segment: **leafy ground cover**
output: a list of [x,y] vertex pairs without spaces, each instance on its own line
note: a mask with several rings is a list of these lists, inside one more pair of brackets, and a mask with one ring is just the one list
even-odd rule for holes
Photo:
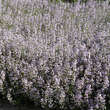
[[16,105],[30,105],[41,108],[47,110],[51,109],[78,110],[109,110],[110,108],[110,55],[110,10],[109,1],[102,2],[92,1],[88,1],[86,5],[76,2],[74,5],[68,2],[64,2],[60,1],[56,3],[48,0],[32,0],[1,0],[0,15],[0,98],[0,102],[5,101],[11,104]]

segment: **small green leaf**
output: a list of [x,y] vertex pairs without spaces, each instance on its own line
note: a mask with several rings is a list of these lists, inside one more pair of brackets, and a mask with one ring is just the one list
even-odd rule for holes
[[24,14],[29,14],[29,11],[25,9],[24,12]]
[[24,76],[24,72],[21,72],[21,75]]
[[13,25],[12,24],[8,24],[7,26],[8,30],[12,29],[13,27]]
[[46,28],[44,24],[42,24],[41,29],[42,32],[45,32],[46,30]]

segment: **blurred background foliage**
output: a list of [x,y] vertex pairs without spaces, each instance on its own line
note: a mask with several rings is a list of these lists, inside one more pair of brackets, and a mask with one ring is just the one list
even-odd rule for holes
[[[86,3],[90,1],[91,0],[49,0],[52,2],[56,2],[57,3],[61,1],[67,3],[65,2],[70,3],[72,3],[73,4],[78,2],[82,4],[82,3]],[[92,1],[103,2],[108,0],[94,0]],[[109,4],[110,2],[110,0],[109,0]]]

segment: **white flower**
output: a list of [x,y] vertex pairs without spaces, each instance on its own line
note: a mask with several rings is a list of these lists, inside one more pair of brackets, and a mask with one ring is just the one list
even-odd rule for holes
[[0,75],[1,73],[1,76],[0,76],[3,81],[5,80],[5,71],[1,71]]
[[66,95],[63,89],[61,89],[60,98],[59,102],[60,102],[61,105],[65,100],[65,97]]

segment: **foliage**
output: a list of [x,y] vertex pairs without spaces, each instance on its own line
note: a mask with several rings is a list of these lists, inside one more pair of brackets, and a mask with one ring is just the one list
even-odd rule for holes
[[[51,2],[55,2],[54,1],[57,3],[61,1],[65,3],[70,3],[74,4],[75,3],[80,2],[80,4],[87,3],[91,0],[51,0]],[[108,0],[106,0],[92,0],[97,2],[99,3],[100,2],[104,3],[102,2],[106,1]],[[109,2],[110,2],[110,1],[109,0]]]
[[16,104],[20,105],[25,104],[30,104],[49,110],[57,109],[72,110],[109,110],[110,108],[109,104],[110,100],[110,60],[110,7],[107,0],[101,4],[94,1],[88,1],[87,5],[78,4],[72,5],[73,4],[58,1],[58,4],[50,2],[49,0],[32,0],[19,0],[18,2],[15,0],[4,0],[2,6],[2,12],[0,18],[0,98],[8,101],[12,104]]

